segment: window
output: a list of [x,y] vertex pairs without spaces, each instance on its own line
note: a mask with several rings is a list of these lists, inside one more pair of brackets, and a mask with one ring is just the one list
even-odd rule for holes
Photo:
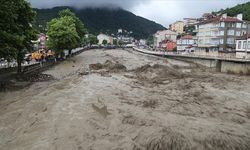
[[236,36],[241,36],[241,32],[240,31],[236,31]]
[[220,31],[220,35],[224,35],[224,31]]
[[247,49],[246,48],[247,41],[244,41],[243,44],[243,49]]
[[242,35],[246,34],[246,30],[243,30],[242,33]]
[[250,41],[248,41],[248,49],[250,49]]
[[220,44],[223,44],[224,43],[224,39],[220,39]]
[[241,23],[237,23],[236,26],[237,28],[241,28]]
[[242,42],[240,41],[238,41],[238,49],[241,49],[241,46]]
[[227,44],[234,44],[234,38],[227,38]]
[[234,35],[234,30],[228,30],[228,35]]
[[242,25],[242,28],[246,28],[247,27],[245,23]]
[[225,23],[223,22],[221,22],[221,27],[225,27]]
[[228,27],[235,27],[237,25],[234,23],[228,23]]

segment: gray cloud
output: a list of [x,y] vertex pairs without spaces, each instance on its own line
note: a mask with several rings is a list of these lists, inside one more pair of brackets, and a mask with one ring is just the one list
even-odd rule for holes
[[77,8],[92,7],[120,7],[126,9],[130,9],[133,7],[142,3],[148,2],[151,0],[29,0],[34,8],[51,8],[57,6],[72,6]]
[[181,20],[185,17],[199,17],[204,13],[213,11],[217,11],[223,8],[231,7],[241,3],[247,2],[250,0],[29,0],[34,8],[49,8],[57,6],[72,6],[77,8],[92,7],[109,7],[113,8],[116,7],[120,7],[125,9],[131,11],[136,14],[155,21],[160,23],[167,27],[171,23],[177,20]]

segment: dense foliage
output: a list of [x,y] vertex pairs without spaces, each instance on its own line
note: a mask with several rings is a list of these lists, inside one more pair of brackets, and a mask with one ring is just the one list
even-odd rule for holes
[[36,39],[37,34],[32,25],[34,21],[35,17],[35,13],[32,9],[30,3],[29,3],[25,0],[0,0],[1,5],[0,6],[0,58],[2,58],[6,59],[10,61],[14,59],[17,61],[18,65],[18,72],[21,72],[21,64],[24,57],[25,50],[26,51],[28,51],[32,49],[32,45],[31,41]]
[[82,40],[83,37],[84,39],[86,32],[87,34],[87,30],[84,26],[83,22],[77,17],[76,16],[75,14],[68,9],[65,9],[59,12],[59,16],[62,17],[68,16],[73,18],[74,20],[74,22],[76,26],[76,30],[80,38],[80,41],[79,42],[83,41]]
[[88,39],[88,43],[92,45],[94,44],[98,44],[98,40],[96,36],[92,34],[90,34],[87,39]]
[[76,15],[68,9],[66,9],[59,12],[59,17],[51,20],[48,24],[48,30],[47,34],[49,37],[49,39],[47,43],[48,47],[56,52],[56,54],[62,54],[63,56],[63,50],[67,49],[70,50],[70,54],[71,53],[71,49],[75,48],[79,46],[85,42],[85,35],[87,31],[84,26],[84,25]]
[[49,39],[47,43],[48,47],[56,52],[56,54],[60,54],[66,49],[72,49],[77,47],[78,46],[78,42],[80,38],[77,32],[75,23],[73,18],[68,16],[62,16],[64,17],[57,18],[48,23],[48,31],[47,35],[49,36]]
[[243,19],[246,20],[250,21],[250,2],[248,2],[244,4],[240,4],[234,7],[225,9],[224,11],[222,8],[222,10],[217,13],[226,13],[230,16],[236,16],[238,14],[242,13],[243,15]]
[[[128,31],[132,31],[131,35],[137,38],[145,38],[159,30],[165,29],[163,26],[156,23],[135,15],[134,14],[124,10],[120,9],[112,9],[98,8],[94,9],[92,8],[80,9],[76,9],[68,7],[55,7],[57,8],[49,9],[34,9],[37,13],[37,27],[41,30],[45,30],[46,25],[46,21],[47,22],[56,17],[59,11],[68,8],[73,12],[75,13],[77,17],[78,17],[84,22],[86,26],[92,33],[99,34],[100,32],[112,34],[110,33],[117,33],[117,30],[121,28]],[[39,28],[39,25],[43,25],[41,26]]]

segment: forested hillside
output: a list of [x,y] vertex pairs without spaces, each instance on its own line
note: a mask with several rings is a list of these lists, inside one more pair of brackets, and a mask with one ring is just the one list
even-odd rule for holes
[[223,10],[219,11],[219,13],[226,13],[230,16],[236,16],[238,14],[242,13],[243,15],[243,19],[246,20],[250,21],[250,2],[248,2],[244,4],[240,4],[234,7],[225,9],[226,10],[221,9]]
[[54,7],[56,8],[48,9],[34,9],[37,13],[37,26],[42,25],[41,29],[45,27],[46,27],[46,23],[57,16],[58,12],[63,9],[68,8],[72,11],[83,21],[85,25],[89,30],[90,32],[95,33],[97,34],[101,32],[106,33],[116,33],[119,28],[120,28],[124,29],[128,31],[132,31],[132,36],[133,36],[139,39],[140,38],[146,38],[150,35],[156,32],[156,31],[165,29],[163,26],[147,19],[137,16],[132,13],[122,9],[117,9],[95,8],[76,9],[68,7]]

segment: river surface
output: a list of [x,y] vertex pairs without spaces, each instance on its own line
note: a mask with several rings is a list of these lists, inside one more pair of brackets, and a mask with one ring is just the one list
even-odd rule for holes
[[138,53],[131,50],[89,50],[61,63],[42,73],[54,76],[55,80],[43,82],[36,82],[28,87],[15,91],[0,93],[0,150],[7,150],[164,150],[168,149],[175,150],[189,149],[204,150],[233,150],[237,149],[244,150],[250,150],[250,77],[216,73],[192,64]]

